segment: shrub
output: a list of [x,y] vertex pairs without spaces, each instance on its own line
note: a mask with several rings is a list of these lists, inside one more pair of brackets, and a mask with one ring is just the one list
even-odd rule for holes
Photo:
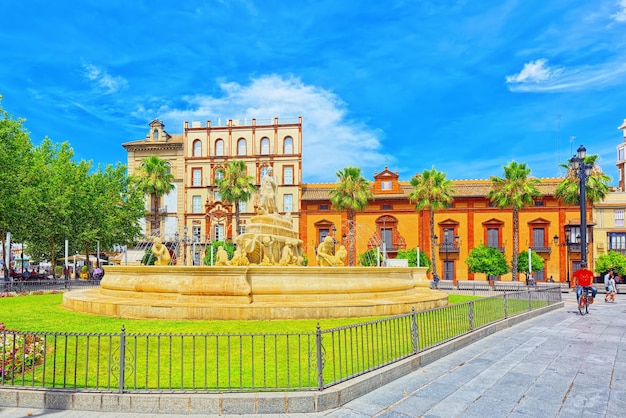
[[0,323],[0,380],[10,379],[16,371],[21,373],[23,368],[29,368],[39,363],[43,359],[44,346],[42,338],[32,335],[25,335],[9,330],[4,327],[4,323]]

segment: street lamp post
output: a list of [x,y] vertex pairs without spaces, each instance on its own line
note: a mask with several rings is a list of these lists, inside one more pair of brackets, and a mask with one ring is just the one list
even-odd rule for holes
[[570,159],[570,167],[579,179],[579,187],[580,191],[579,195],[580,215],[581,256],[581,262],[587,264],[587,231],[586,208],[586,186],[587,178],[590,176],[593,165],[585,162],[586,148],[582,144],[577,150],[577,154]]
[[184,232],[183,237],[183,244],[184,248],[183,253],[183,265],[187,266],[187,260],[186,262],[187,256],[187,251],[186,251],[188,240],[188,234],[187,236],[188,231],[188,227],[186,226],[184,226],[183,231]]
[[337,243],[336,236],[336,228],[333,224],[332,229],[333,237],[332,235],[333,241],[332,254],[334,257],[335,253],[335,247]]

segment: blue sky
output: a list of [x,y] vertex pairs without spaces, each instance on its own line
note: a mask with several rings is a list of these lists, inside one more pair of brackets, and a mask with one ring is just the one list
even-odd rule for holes
[[233,119],[304,118],[304,182],[334,182],[336,171],[349,165],[359,166],[367,179],[387,166],[405,180],[432,166],[452,179],[480,179],[503,175],[502,166],[513,160],[527,163],[536,177],[552,177],[559,174],[558,162],[564,162],[583,143],[590,154],[599,154],[603,170],[616,182],[616,147],[623,139],[617,128],[626,117],[626,0],[511,0],[385,1],[341,0],[283,1],[273,0],[97,1],[1,0],[0,5],[0,92],[4,109],[16,117],[23,117],[36,145],[46,136],[57,142],[69,141],[79,158],[105,164],[127,160],[121,143],[145,138],[150,120],[162,119],[169,133],[182,133],[184,122]]

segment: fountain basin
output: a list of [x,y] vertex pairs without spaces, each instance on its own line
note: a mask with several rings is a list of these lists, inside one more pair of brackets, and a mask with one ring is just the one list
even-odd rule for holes
[[448,294],[430,289],[425,268],[387,267],[365,267],[227,266],[223,267],[207,266],[108,266],[100,288],[76,290],[64,294],[63,307],[75,311],[124,318],[186,320],[309,319],[380,316],[394,315],[446,305]]

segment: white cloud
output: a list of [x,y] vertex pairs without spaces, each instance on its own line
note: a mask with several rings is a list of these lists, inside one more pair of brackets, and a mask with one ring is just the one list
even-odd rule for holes
[[546,59],[540,59],[525,64],[523,68],[518,74],[506,76],[506,81],[510,90],[514,92],[549,92],[576,91],[593,88],[598,89],[621,83],[626,71],[626,64],[618,61],[604,63],[596,65],[589,65],[567,68],[548,67]]
[[544,82],[558,75],[562,70],[558,68],[551,68],[547,66],[547,59],[544,58],[526,63],[520,72],[517,74],[506,76],[506,82],[511,84],[518,83],[539,83]]
[[83,66],[85,70],[85,76],[90,80],[95,82],[98,87],[104,89],[105,94],[112,94],[126,87],[127,82],[122,76],[114,77],[110,75],[104,70],[92,64],[84,64]]
[[618,7],[618,11],[614,14],[610,16],[617,22],[626,22],[626,0],[621,0],[617,3]]
[[202,121],[211,120],[213,124],[217,124],[219,118],[223,125],[227,119],[268,120],[275,117],[284,120],[293,120],[299,116],[303,116],[303,171],[306,176],[306,182],[334,182],[336,178],[335,173],[348,165],[360,167],[365,178],[371,178],[373,173],[382,169],[385,161],[393,160],[392,156],[381,154],[380,132],[353,120],[348,117],[345,103],[335,94],[318,87],[304,84],[299,78],[269,75],[252,79],[250,84],[244,85],[234,82],[222,82],[220,86],[223,93],[221,97],[198,95],[183,98],[188,105],[185,109],[172,109],[168,107],[157,109],[142,108],[138,112],[147,119],[157,117],[163,120],[170,126],[183,126],[184,121]]

